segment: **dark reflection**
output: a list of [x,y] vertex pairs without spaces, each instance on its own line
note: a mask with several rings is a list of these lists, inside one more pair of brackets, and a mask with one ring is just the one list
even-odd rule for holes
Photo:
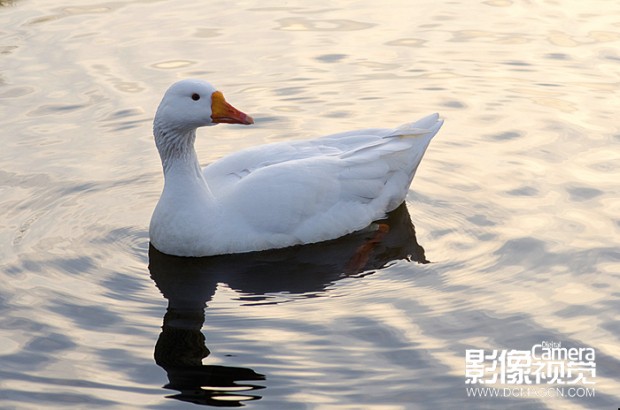
[[239,382],[265,380],[264,376],[246,368],[210,365],[203,365],[201,360],[211,354],[205,343],[205,338],[201,331],[204,321],[204,303],[194,308],[182,302],[183,307],[175,307],[174,299],[169,299],[169,306],[163,320],[162,331],[156,343],[154,355],[156,363],[166,371],[170,382],[163,387],[181,392],[168,397],[192,403],[222,407],[239,407],[243,401],[260,399],[260,396],[247,393],[251,391],[264,388],[263,386]]
[[267,294],[285,292],[290,296],[311,297],[325,291],[329,285],[344,277],[369,274],[395,260],[405,260],[427,263],[423,249],[416,241],[415,232],[406,206],[403,204],[385,218],[366,229],[335,240],[314,244],[260,252],[199,258],[188,258],[165,255],[151,246],[149,250],[149,267],[152,278],[169,303],[163,322],[162,331],[155,347],[155,362],[167,372],[169,381],[165,387],[181,392],[169,397],[198,404],[234,407],[242,406],[243,401],[261,399],[255,392],[265,387],[251,382],[264,380],[265,376],[246,368],[208,365],[203,365],[202,360],[210,354],[201,331],[205,319],[204,308],[211,299],[219,283],[224,283],[241,293],[243,299],[256,303],[269,303]]

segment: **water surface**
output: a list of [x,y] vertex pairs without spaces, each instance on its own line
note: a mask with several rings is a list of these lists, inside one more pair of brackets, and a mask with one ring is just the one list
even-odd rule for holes
[[[0,96],[2,135],[0,154],[0,400],[3,408],[195,408],[194,402],[210,405],[245,405],[249,408],[466,408],[571,409],[616,408],[620,402],[620,351],[618,318],[620,286],[619,126],[616,120],[620,71],[620,7],[612,2],[414,1],[293,4],[278,2],[253,3],[145,1],[90,2],[0,1]],[[216,84],[230,102],[256,119],[254,127],[220,126],[201,131],[196,150],[204,164],[240,148],[273,141],[300,139],[357,128],[397,125],[437,111],[447,120],[427,152],[391,235],[373,248],[367,260],[351,260],[351,254],[371,238],[367,234],[312,248],[280,253],[187,262],[149,250],[147,225],[163,183],[151,132],[152,117],[163,92],[175,79],[199,77]],[[542,341],[557,341],[566,346],[586,346],[596,349],[596,397],[550,397],[470,398],[465,391],[465,350],[470,349],[527,349]]]

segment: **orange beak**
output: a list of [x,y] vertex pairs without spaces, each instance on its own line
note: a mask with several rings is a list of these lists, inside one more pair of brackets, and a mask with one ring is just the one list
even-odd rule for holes
[[238,110],[225,101],[223,94],[219,91],[217,91],[212,94],[212,102],[211,107],[212,113],[211,118],[213,123],[218,123],[241,124],[248,125],[254,123],[252,117]]

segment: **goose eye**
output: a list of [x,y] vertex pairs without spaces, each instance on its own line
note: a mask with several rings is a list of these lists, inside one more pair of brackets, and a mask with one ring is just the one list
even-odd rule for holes
[[200,99],[200,95],[196,93],[195,93],[191,96],[192,100],[197,101]]

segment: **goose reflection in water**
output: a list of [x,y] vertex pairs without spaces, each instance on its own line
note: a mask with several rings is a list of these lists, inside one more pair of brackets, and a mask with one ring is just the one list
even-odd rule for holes
[[181,392],[169,397],[198,404],[233,407],[241,406],[243,401],[261,399],[255,391],[265,387],[254,382],[265,380],[265,376],[247,368],[207,365],[201,363],[210,353],[201,330],[205,319],[204,309],[213,296],[218,283],[224,283],[254,302],[268,299],[268,294],[286,292],[288,296],[312,297],[326,291],[328,286],[345,277],[369,274],[396,260],[407,260],[427,264],[423,249],[416,241],[415,230],[404,202],[384,219],[363,230],[335,240],[313,244],[259,252],[198,258],[188,258],[165,255],[151,246],[149,250],[149,267],[152,279],[169,303],[163,322],[162,330],[155,347],[155,362],[167,372],[169,383],[163,387]]

